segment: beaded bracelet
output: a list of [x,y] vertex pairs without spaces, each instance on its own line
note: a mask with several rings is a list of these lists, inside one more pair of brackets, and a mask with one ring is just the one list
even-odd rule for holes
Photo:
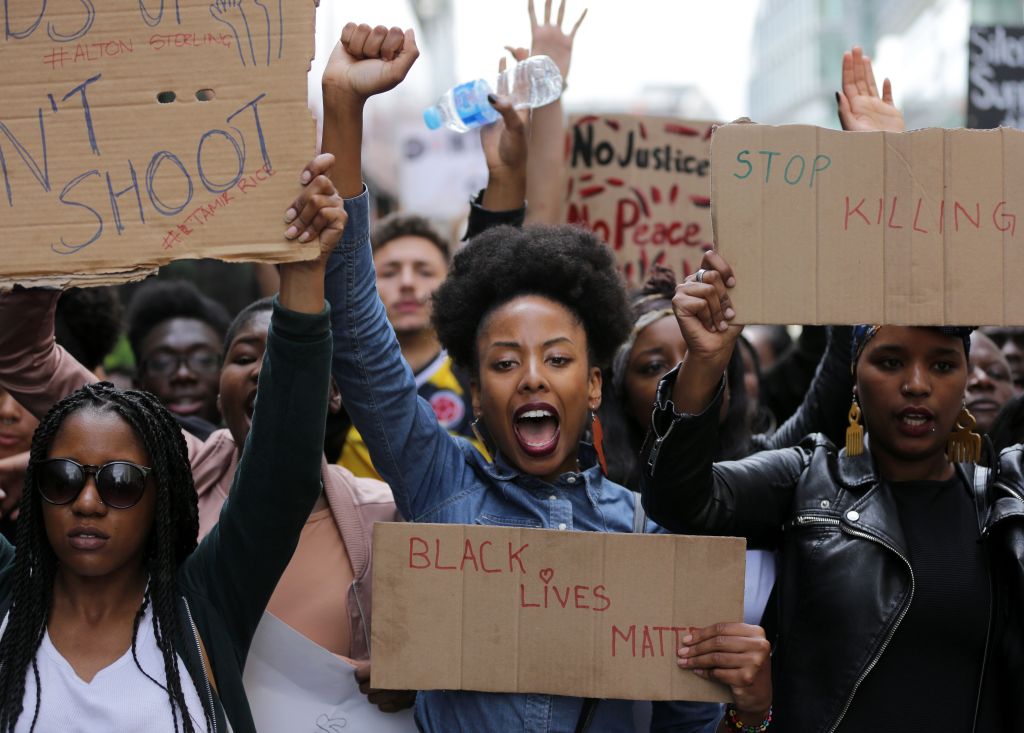
[[746,726],[739,720],[737,710],[730,704],[727,709],[727,726],[732,730],[738,733],[763,733],[768,730],[774,716],[770,707],[763,721],[758,725]]

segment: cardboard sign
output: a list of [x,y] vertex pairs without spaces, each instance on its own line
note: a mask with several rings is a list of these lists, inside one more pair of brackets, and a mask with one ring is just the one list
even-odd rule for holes
[[693,627],[743,619],[744,539],[575,532],[485,526],[379,523],[374,526],[374,597],[372,686],[385,689],[438,689],[533,693],[620,699],[729,701],[728,688],[680,669],[675,661],[681,638]]
[[641,285],[654,263],[671,267],[680,280],[696,269],[705,250],[711,247],[709,144],[713,122],[627,115],[601,116],[571,116],[568,141],[569,178],[566,198],[568,222],[586,226],[611,245],[629,283]]
[[969,55],[969,81],[967,126],[971,128],[993,128],[1001,126],[1024,127],[1024,98],[1019,91],[1024,80],[1024,27],[986,26],[972,26],[970,32]]
[[802,126],[736,124],[718,128],[713,139],[713,211],[717,248],[736,270],[737,284],[732,297],[739,322],[781,324],[1024,325],[1024,230],[1016,219],[1024,210],[1024,133],[1006,128],[991,131],[927,129],[903,133],[853,133]]
[[307,107],[306,78],[313,47],[314,0],[285,3],[280,0],[83,0],[73,3],[14,0],[3,3],[0,63],[5,81],[0,116],[0,227],[4,232],[0,284],[99,284],[128,280],[173,259],[207,257],[231,260],[283,261],[314,256],[315,244],[300,248],[284,239],[283,212],[299,190],[298,176],[315,151],[315,126]]

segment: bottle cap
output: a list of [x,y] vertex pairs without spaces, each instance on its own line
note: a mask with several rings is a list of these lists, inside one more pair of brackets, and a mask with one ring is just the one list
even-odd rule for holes
[[442,126],[443,122],[440,109],[437,106],[433,106],[426,109],[423,114],[426,125],[429,129],[434,130],[438,129]]

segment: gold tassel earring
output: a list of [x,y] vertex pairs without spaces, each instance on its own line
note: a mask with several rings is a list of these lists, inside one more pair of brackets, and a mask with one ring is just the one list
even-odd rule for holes
[[861,456],[864,452],[864,432],[860,422],[862,412],[855,395],[854,395],[849,413],[849,425],[846,432],[846,456],[851,457]]
[[948,459],[951,463],[970,462],[975,463],[981,458],[981,447],[982,443],[981,436],[973,431],[976,426],[976,420],[964,404],[956,422],[956,428],[947,439],[946,453]]

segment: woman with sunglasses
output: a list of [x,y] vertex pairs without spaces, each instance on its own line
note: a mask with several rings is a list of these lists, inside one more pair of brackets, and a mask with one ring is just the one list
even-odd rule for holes
[[[331,340],[322,286],[326,256],[340,237],[345,218],[341,201],[326,176],[334,157],[319,156],[303,172],[304,190],[290,207],[312,225],[286,231],[288,239],[319,240],[321,255],[315,261],[281,265],[281,289],[273,315],[252,428],[235,477],[235,487],[217,526],[197,545],[198,522],[197,500],[182,432],[170,414],[150,393],[118,390],[106,382],[83,387],[56,404],[45,416],[34,436],[21,506],[16,549],[0,539],[0,612],[4,613],[0,653],[0,731],[111,730],[180,731],[256,731],[242,685],[242,668],[253,633],[319,493]],[[278,487],[286,482],[291,490],[283,496]]]
[[[679,287],[672,305],[688,350],[680,366],[662,380],[642,460],[644,505],[655,520],[676,532],[737,536],[781,552],[776,611],[778,630],[772,659],[775,725],[786,731],[1003,731],[1020,729],[1024,716],[1024,483],[1021,446],[1004,450],[994,471],[963,462],[968,437],[957,426],[971,423],[964,405],[971,329],[886,326],[856,327],[852,341],[854,396],[845,451],[820,436],[809,437],[798,447],[769,451],[738,461],[715,463],[723,373],[740,331],[727,293],[737,280],[728,264],[714,252],[705,255],[702,271]],[[703,644],[679,651],[683,667],[710,651]],[[866,450],[859,419],[862,414],[867,435]],[[744,725],[760,724],[743,716]]]

